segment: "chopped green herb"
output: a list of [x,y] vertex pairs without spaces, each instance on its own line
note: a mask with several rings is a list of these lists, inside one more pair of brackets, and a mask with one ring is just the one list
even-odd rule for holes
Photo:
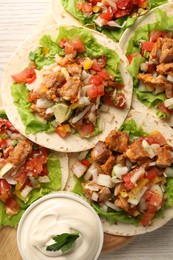
[[76,240],[79,236],[79,233],[74,233],[70,234],[68,233],[64,233],[60,235],[58,235],[52,238],[56,243],[54,243],[46,247],[46,250],[49,251],[56,251],[61,250],[63,254],[64,253],[67,252],[73,245]]

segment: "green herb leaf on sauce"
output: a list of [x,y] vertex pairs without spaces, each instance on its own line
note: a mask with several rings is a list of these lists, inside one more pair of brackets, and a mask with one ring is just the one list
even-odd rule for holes
[[70,234],[68,233],[64,233],[60,235],[58,235],[52,238],[52,239],[56,242],[46,247],[46,250],[49,251],[56,251],[61,250],[63,254],[64,253],[67,252],[73,245],[76,240],[79,236],[79,233],[74,233]]

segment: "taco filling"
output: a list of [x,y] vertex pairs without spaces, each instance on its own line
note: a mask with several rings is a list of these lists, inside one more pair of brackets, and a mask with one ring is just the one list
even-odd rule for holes
[[[146,227],[152,224],[153,220],[161,210],[165,207],[167,198],[166,190],[168,187],[169,177],[173,177],[173,147],[169,145],[164,137],[160,132],[156,131],[149,134],[143,132],[141,128],[137,128],[135,121],[131,120],[123,126],[121,131],[115,130],[111,131],[104,142],[99,141],[91,151],[87,154],[86,158],[74,161],[71,167],[73,174],[81,180],[82,192],[93,205],[97,212],[112,222],[120,221],[135,224],[139,224]],[[77,186],[79,181],[73,191],[78,192]],[[128,133],[131,128],[132,132]]]
[[62,4],[67,11],[78,19],[84,24],[88,26],[92,26],[99,31],[104,33],[114,40],[118,41],[120,39],[121,35],[125,29],[132,25],[138,17],[142,15],[151,9],[167,2],[165,0],[161,1],[145,0],[126,0],[124,1],[120,0],[114,1],[116,0],[90,0],[86,1],[82,0],[76,0],[70,1],[66,0],[62,0]]
[[[91,36],[89,40],[93,42],[93,47],[102,49],[98,55],[96,50],[93,54],[90,49],[90,42],[84,40],[79,36],[68,38],[68,33],[66,37],[63,36],[59,38],[57,43],[52,42],[53,48],[55,49],[54,58],[52,61],[51,51],[49,47],[41,47],[34,52],[29,53],[31,61],[26,69],[12,76],[14,83],[25,84],[28,97],[27,98],[28,106],[32,114],[43,123],[53,129],[53,131],[63,138],[70,134],[78,134],[82,137],[90,137],[98,134],[103,130],[99,128],[100,111],[107,112],[110,106],[123,110],[126,105],[126,98],[123,91],[124,85],[117,67],[119,58],[114,52],[98,45]],[[39,51],[47,60],[46,66],[41,66],[37,58]],[[12,84],[12,93],[15,97],[14,91],[21,86],[17,84]],[[110,73],[110,64],[115,56],[115,61]]]
[[16,226],[25,209],[35,200],[52,191],[58,190],[62,189],[61,173],[59,157],[54,153],[49,151],[48,149],[35,144],[27,139],[17,131],[8,119],[0,118],[0,225],[7,225]]
[[[149,107],[153,107],[156,108],[158,117],[165,119],[169,119],[172,117],[173,105],[173,50],[173,33],[172,29],[173,21],[172,16],[167,16],[165,11],[160,8],[153,13],[153,18],[155,14],[157,19],[155,23],[151,24],[147,24],[142,27],[138,27],[133,36],[130,40],[126,52],[126,54],[130,64],[129,67],[129,71],[133,77],[137,98],[144,104]],[[165,18],[167,20],[165,23]]]

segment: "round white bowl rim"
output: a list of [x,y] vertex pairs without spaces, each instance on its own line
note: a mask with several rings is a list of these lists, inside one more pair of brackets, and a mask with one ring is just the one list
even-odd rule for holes
[[20,242],[20,235],[22,227],[26,217],[32,210],[34,208],[39,204],[48,199],[57,198],[66,198],[77,201],[89,209],[95,217],[97,221],[99,228],[99,235],[100,241],[99,246],[97,250],[97,254],[95,256],[93,260],[97,260],[101,252],[103,245],[104,239],[104,235],[103,226],[99,217],[95,211],[90,204],[77,194],[67,191],[56,191],[58,192],[53,192],[46,195],[45,195],[34,202],[28,207],[22,216],[19,222],[17,230],[17,245],[21,255],[25,260],[23,253],[21,249]]

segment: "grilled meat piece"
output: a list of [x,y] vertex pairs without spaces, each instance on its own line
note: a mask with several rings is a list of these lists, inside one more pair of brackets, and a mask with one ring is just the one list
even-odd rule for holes
[[112,194],[109,188],[107,187],[103,187],[98,193],[98,197],[99,195],[98,200],[100,203],[101,203],[106,201],[110,199],[111,199],[112,195]]
[[53,88],[57,89],[58,88],[65,84],[66,80],[66,79],[63,73],[59,72],[54,73],[52,70],[49,74],[45,74],[44,77],[44,85],[46,85],[48,89]]
[[160,149],[158,151],[157,155],[158,157],[156,161],[157,166],[162,167],[169,167],[173,162],[173,156],[170,149],[171,147],[168,145],[164,145],[166,146],[160,147]]
[[81,87],[81,83],[79,79],[77,79],[70,77],[66,83],[58,90],[59,94],[64,100],[71,101],[73,102],[78,100],[78,94],[79,90]]
[[164,40],[165,42],[164,38],[160,37],[159,37],[157,41],[157,42],[154,43],[152,50],[150,54],[149,61],[151,61],[155,64],[159,64],[159,61],[161,53],[161,50]]
[[149,156],[145,149],[143,148],[141,144],[141,140],[139,139],[137,140],[136,140],[130,145],[129,146],[126,152],[125,151],[125,156],[129,158],[132,162],[136,163],[136,162],[140,164],[141,162],[142,161],[143,161],[149,158]]
[[172,84],[169,83],[163,80],[163,78],[158,76],[156,79],[152,74],[145,74],[139,73],[138,75],[138,79],[146,84],[150,85],[152,88],[157,90],[157,93],[164,92],[164,90],[167,98],[171,98],[172,96],[172,91],[173,87]]
[[32,150],[32,145],[30,141],[23,141],[19,142],[9,154],[9,157],[7,158],[7,162],[14,164],[16,166],[18,166],[24,162],[31,152]]
[[50,113],[46,114],[46,110],[48,109],[44,108],[38,108],[35,103],[32,103],[32,104],[30,108],[31,112],[35,113],[42,118],[46,120],[49,120],[53,115],[53,113]]
[[122,132],[114,130],[113,129],[107,137],[105,141],[106,146],[110,149],[110,150],[122,153],[126,151],[128,146],[129,140],[128,134],[126,132]]
[[101,164],[104,164],[111,155],[111,151],[108,149],[107,148],[104,142],[100,141],[98,141],[95,146],[92,150],[91,153],[91,157],[93,160],[94,161],[95,161]]
[[160,63],[169,63],[173,61],[173,39],[168,38],[164,38],[164,40],[161,50],[160,60],[159,58]]
[[162,63],[156,66],[156,68],[157,73],[158,73],[162,75],[173,75],[173,63],[168,63],[164,64],[166,63]]
[[106,175],[111,175],[114,164],[115,166],[116,160],[115,158],[112,154],[106,161],[102,166],[101,164],[101,169],[103,170]]

